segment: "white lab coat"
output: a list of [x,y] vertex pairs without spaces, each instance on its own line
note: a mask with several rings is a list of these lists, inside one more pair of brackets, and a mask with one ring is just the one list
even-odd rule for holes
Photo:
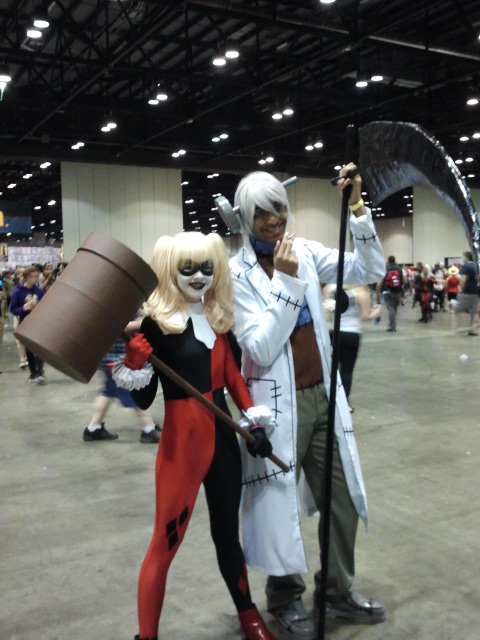
[[[321,243],[295,238],[293,247],[298,257],[299,266],[296,278],[275,270],[271,281],[262,269],[249,242],[229,261],[235,288],[234,298],[235,333],[242,351],[242,373],[248,385],[255,405],[262,404],[270,407],[278,426],[271,438],[275,454],[294,468],[290,473],[283,473],[269,460],[247,455],[243,446],[244,494],[242,504],[243,545],[247,564],[258,571],[272,575],[284,575],[308,572],[300,526],[300,508],[295,471],[297,413],[294,368],[289,338],[294,328],[305,295],[312,316],[316,338],[321,357],[326,393],[330,393],[331,343],[322,308],[320,282],[336,282],[338,251],[326,248]],[[350,283],[373,283],[383,278],[385,266],[384,254],[368,210],[366,215],[360,217],[350,216],[350,226],[355,242],[354,253],[345,253],[344,281]],[[338,375],[336,399],[335,433],[350,495],[360,518],[367,524],[366,495],[347,400]]]

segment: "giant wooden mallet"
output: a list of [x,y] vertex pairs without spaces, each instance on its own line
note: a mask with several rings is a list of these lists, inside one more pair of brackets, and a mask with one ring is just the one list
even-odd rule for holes
[[[125,327],[157,285],[157,277],[150,267],[136,254],[124,245],[110,237],[95,232],[88,236],[72,260],[35,308],[20,324],[14,334],[27,348],[55,368],[78,381],[88,382],[96,372],[102,359],[116,339],[121,336]],[[152,354],[148,361],[205,406],[246,440],[253,443],[255,439],[249,432],[243,429],[227,414],[209,400],[156,356]],[[285,472],[290,470],[289,466],[272,454],[269,458]]]

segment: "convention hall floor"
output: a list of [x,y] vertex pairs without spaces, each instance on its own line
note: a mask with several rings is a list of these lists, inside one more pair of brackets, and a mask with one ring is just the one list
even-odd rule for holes
[[[353,384],[354,421],[369,498],[370,531],[359,530],[357,545],[357,587],[360,592],[383,599],[388,610],[386,623],[372,627],[327,621],[327,638],[339,640],[476,640],[480,637],[480,430],[478,417],[480,368],[480,337],[456,334],[451,328],[452,315],[438,312],[427,326],[418,322],[419,312],[409,304],[400,310],[397,333],[387,333],[385,312],[380,323],[366,326]],[[29,386],[27,371],[19,369],[11,325],[0,348],[0,411],[1,421],[0,472],[1,494],[0,541],[0,636],[1,640],[132,640],[136,630],[136,585],[139,568],[151,535],[154,504],[154,445],[141,444],[134,413],[115,404],[107,417],[107,427],[121,434],[116,442],[86,443],[81,440],[100,381],[96,376],[88,385],[77,383],[47,366],[48,386]],[[205,501],[201,491],[187,536],[170,570],[160,636],[164,640],[229,640],[242,638],[232,604],[218,572],[209,533]],[[302,522],[311,571],[318,567],[315,517]],[[264,576],[250,571],[251,588],[260,611],[265,612]],[[307,577],[306,608],[312,607],[312,581]],[[154,406],[155,419],[162,422],[161,396]]]

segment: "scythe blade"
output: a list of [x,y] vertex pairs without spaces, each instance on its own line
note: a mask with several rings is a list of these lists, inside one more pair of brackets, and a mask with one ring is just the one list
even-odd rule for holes
[[414,123],[385,121],[374,121],[360,128],[359,135],[360,150],[359,165],[363,181],[375,205],[394,193],[411,186],[423,184],[432,187],[454,211],[464,229],[477,266],[477,271],[480,275],[480,229],[474,205],[468,188],[456,164],[437,139]]

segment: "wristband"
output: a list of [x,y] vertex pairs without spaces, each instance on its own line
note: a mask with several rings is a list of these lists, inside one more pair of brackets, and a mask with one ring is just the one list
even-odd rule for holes
[[360,198],[355,204],[351,205],[349,205],[349,208],[351,212],[354,212],[363,206],[364,206],[364,202],[363,198]]

